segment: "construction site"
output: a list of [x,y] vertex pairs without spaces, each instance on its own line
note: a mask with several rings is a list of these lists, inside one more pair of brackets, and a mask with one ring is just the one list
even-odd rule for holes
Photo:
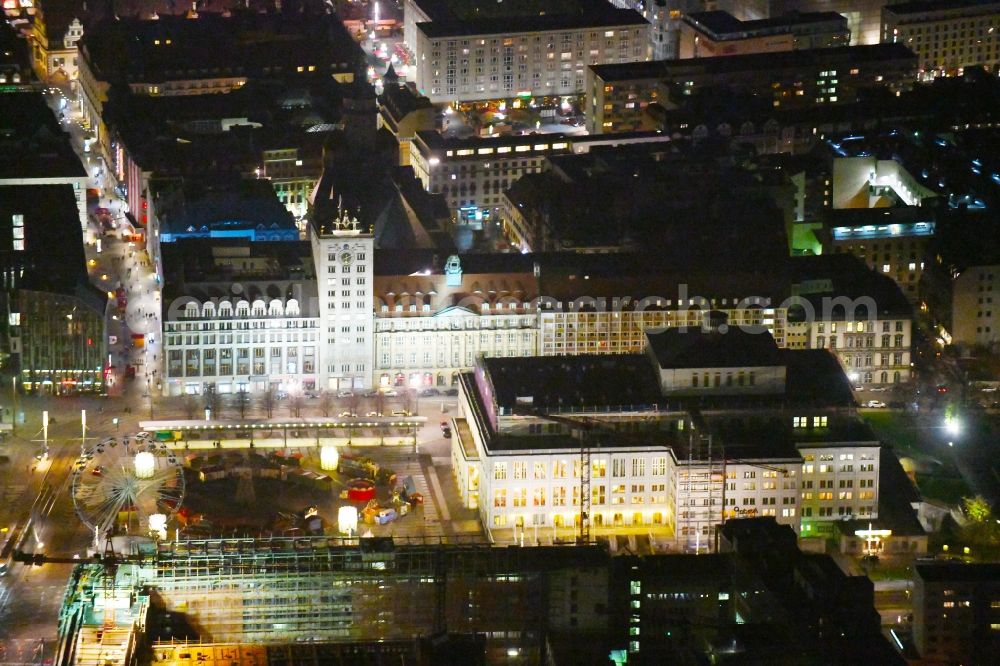
[[467,654],[469,660],[452,663],[542,663],[551,642],[562,633],[600,632],[608,620],[600,610],[609,590],[609,553],[602,547],[495,548],[487,544],[377,537],[356,539],[325,537],[260,539],[213,539],[139,544],[124,554],[109,555],[76,567],[67,590],[60,618],[59,664],[90,666],[142,664],[207,665],[431,663],[436,651],[444,649],[451,656]]

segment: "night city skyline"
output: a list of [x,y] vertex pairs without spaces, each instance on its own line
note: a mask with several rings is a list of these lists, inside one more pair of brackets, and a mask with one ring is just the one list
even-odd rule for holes
[[1000,299],[1000,144],[1000,3],[993,0],[510,0],[4,1],[0,38],[0,664],[131,666],[803,664],[993,664],[1000,643]]

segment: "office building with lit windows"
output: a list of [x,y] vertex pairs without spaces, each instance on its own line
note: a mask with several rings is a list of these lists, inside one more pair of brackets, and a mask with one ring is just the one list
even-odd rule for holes
[[[533,356],[537,353],[538,323],[536,282],[530,262],[505,255],[450,255],[442,268],[422,269],[393,253],[377,260],[374,282],[375,376],[378,386],[457,386],[459,373],[473,366],[478,356],[515,357]],[[381,270],[391,270],[393,274],[384,274]]]
[[911,379],[914,324],[914,308],[895,281],[886,274],[867,269],[856,257],[846,254],[794,258],[791,294],[796,303],[789,302],[788,336],[802,347],[827,350],[838,358],[853,385],[863,387],[905,383]]
[[653,132],[623,134],[612,137],[555,134],[535,135],[513,135],[493,137],[446,138],[436,131],[418,131],[409,146],[409,158],[415,174],[428,192],[443,194],[459,225],[478,230],[489,221],[496,221],[504,204],[504,194],[522,175],[542,172],[546,167],[545,158],[552,155],[585,153],[599,146],[670,142],[670,135]]
[[881,10],[881,42],[904,44],[917,55],[920,79],[928,79],[939,76],[960,76],[965,68],[982,67],[995,76],[1000,70],[1000,2],[957,1],[935,3],[918,1],[888,4]]
[[571,95],[583,92],[585,69],[588,65],[643,60],[649,58],[649,23],[632,9],[618,9],[601,0],[572,3],[561,0],[533,0],[511,6],[497,4],[495,8],[449,0],[407,0],[404,4],[404,40],[414,54],[415,82],[418,91],[435,103],[513,98],[518,97]]
[[[460,374],[459,416],[454,419],[453,466],[465,506],[478,509],[484,526],[498,542],[534,538],[536,531],[548,539],[572,539],[581,527],[581,496],[589,498],[589,528],[596,534],[617,534],[650,539],[653,549],[671,545],[705,553],[712,548],[717,526],[727,518],[769,516],[795,530],[817,530],[812,523],[878,515],[877,483],[869,488],[868,477],[878,478],[878,444],[870,430],[855,418],[850,384],[834,357],[822,350],[780,350],[769,335],[746,333],[735,327],[724,333],[689,328],[647,333],[646,353],[632,354],[479,359],[472,373]],[[833,456],[838,467],[827,469],[827,456]],[[861,492],[874,495],[861,502]]]
[[871,269],[892,278],[911,302],[916,302],[919,295],[918,289],[922,277],[929,248],[936,227],[935,212],[929,207],[915,207],[904,206],[892,208],[875,208],[830,210],[825,212],[822,234],[826,253],[849,253],[861,260]]
[[588,68],[585,96],[588,130],[593,133],[633,131],[643,126],[645,108],[654,102],[669,110],[681,105],[686,97],[717,93],[719,88],[728,88],[731,92],[767,100],[774,109],[795,109],[850,104],[858,101],[868,89],[881,88],[893,93],[907,89],[915,82],[916,56],[902,44],[877,44],[862,46],[797,50],[775,53],[754,53],[718,58],[705,57],[682,60],[595,65]]
[[321,340],[316,293],[316,279],[310,245],[303,241],[253,242],[245,238],[188,238],[163,246],[164,289],[163,350],[163,394],[168,395],[276,391],[299,392],[316,390]]

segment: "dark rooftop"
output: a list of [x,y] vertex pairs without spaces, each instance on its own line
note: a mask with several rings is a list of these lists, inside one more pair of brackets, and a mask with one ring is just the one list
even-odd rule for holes
[[[94,299],[95,307],[101,308],[107,295],[91,286],[86,268],[79,213],[73,186],[66,184],[60,185],[17,186],[0,186],[0,219],[6,222],[0,225],[0,261],[10,274],[17,276],[8,286],[34,290],[76,295],[84,292]],[[13,250],[13,236],[12,215],[24,215],[24,249],[20,251]]]
[[885,208],[862,208],[830,209],[824,212],[824,223],[828,228],[837,227],[854,227],[874,225],[901,224],[910,224],[918,222],[934,222],[936,215],[932,207],[905,206]]
[[269,303],[275,299],[285,302],[289,299],[296,299],[301,317],[317,317],[316,286],[311,247],[308,241],[266,241],[254,242],[246,238],[187,238],[162,246],[164,281],[164,302],[168,308],[177,298],[190,297],[202,302],[213,300],[234,302],[242,298],[252,302],[259,299]]
[[[363,62],[363,52],[334,13],[262,13],[234,8],[228,15],[202,11],[196,20],[180,15],[164,14],[154,21],[123,17],[89,26],[80,43],[81,53],[91,64],[99,80],[155,83],[170,80],[239,76],[277,78],[327,78],[333,73],[352,73],[359,70]],[[297,68],[311,65],[317,68],[312,72],[299,72]]]
[[906,2],[895,4],[890,4],[884,7],[884,10],[896,15],[932,12],[945,12],[953,10],[980,7],[985,11],[995,11],[995,0],[948,0],[940,2]]
[[[912,308],[896,282],[887,276],[872,270],[853,255],[841,253],[796,257],[790,259],[792,292],[810,303],[817,314],[843,320],[848,315],[855,320],[869,316],[912,316]],[[850,302],[855,311],[846,314],[844,303],[833,299]],[[789,319],[804,315],[791,308]]]
[[924,581],[933,582],[993,582],[1000,583],[1000,563],[982,563],[972,564],[953,562],[917,562],[914,567],[915,574]]
[[569,29],[584,27],[607,27],[641,25],[647,23],[640,14],[632,10],[615,8],[600,0],[510,0],[502,4],[492,5],[471,0],[418,0],[417,5],[429,17],[430,22],[417,23],[418,28],[430,38],[465,35],[482,35],[531,31]]
[[902,44],[876,44],[816,49],[807,49],[773,53],[760,53],[661,61],[644,61],[616,64],[590,65],[593,72],[604,82],[624,81],[636,79],[670,79],[697,71],[709,74],[724,74],[788,68],[821,67],[843,63],[861,64],[910,59],[916,62],[916,56]]
[[758,333],[747,332],[735,327],[729,329],[723,333],[716,330],[706,332],[700,328],[687,327],[683,328],[670,328],[658,331],[647,330],[646,337],[650,348],[660,367],[665,369],[719,367],[757,367],[782,365],[783,357],[772,336],[765,331]]
[[482,360],[493,387],[495,401],[499,408],[512,410],[519,406],[544,409],[555,409],[576,405],[599,406],[648,405],[656,403],[660,396],[658,379],[647,357],[641,354],[611,355],[586,355],[521,358],[488,357]]
[[0,178],[86,178],[86,173],[71,145],[69,135],[63,131],[58,121],[40,93],[32,92],[13,92],[0,95]]
[[138,165],[159,175],[201,174],[207,171],[217,172],[248,173],[261,165],[262,151],[275,149],[296,148],[300,159],[319,161],[323,143],[330,133],[323,130],[340,121],[341,87],[333,78],[300,82],[294,86],[255,81],[229,93],[174,96],[154,96],[133,94],[123,86],[112,88],[104,105],[104,121],[116,131]]
[[686,21],[704,28],[719,39],[737,39],[755,36],[756,33],[774,34],[779,33],[796,32],[795,28],[812,24],[835,23],[842,24],[843,29],[847,30],[847,18],[835,12],[793,12],[765,19],[745,21],[741,21],[728,12],[719,10],[695,12],[686,15]]
[[823,349],[804,349],[800,350],[782,350],[786,367],[786,383],[785,394],[794,404],[822,406],[839,406],[846,407],[854,405],[853,389],[839,361],[832,353]]
[[151,186],[155,199],[155,205],[160,224],[160,237],[163,244],[188,235],[216,236],[221,237],[251,234],[261,240],[298,240],[298,232],[291,214],[278,201],[270,180],[264,179],[219,179],[213,181],[202,179],[155,181]]

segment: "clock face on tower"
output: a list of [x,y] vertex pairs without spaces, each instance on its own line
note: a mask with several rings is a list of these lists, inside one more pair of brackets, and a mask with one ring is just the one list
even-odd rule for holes
[[351,264],[353,259],[352,253],[348,251],[345,251],[340,254],[340,260],[342,264],[347,265]]

